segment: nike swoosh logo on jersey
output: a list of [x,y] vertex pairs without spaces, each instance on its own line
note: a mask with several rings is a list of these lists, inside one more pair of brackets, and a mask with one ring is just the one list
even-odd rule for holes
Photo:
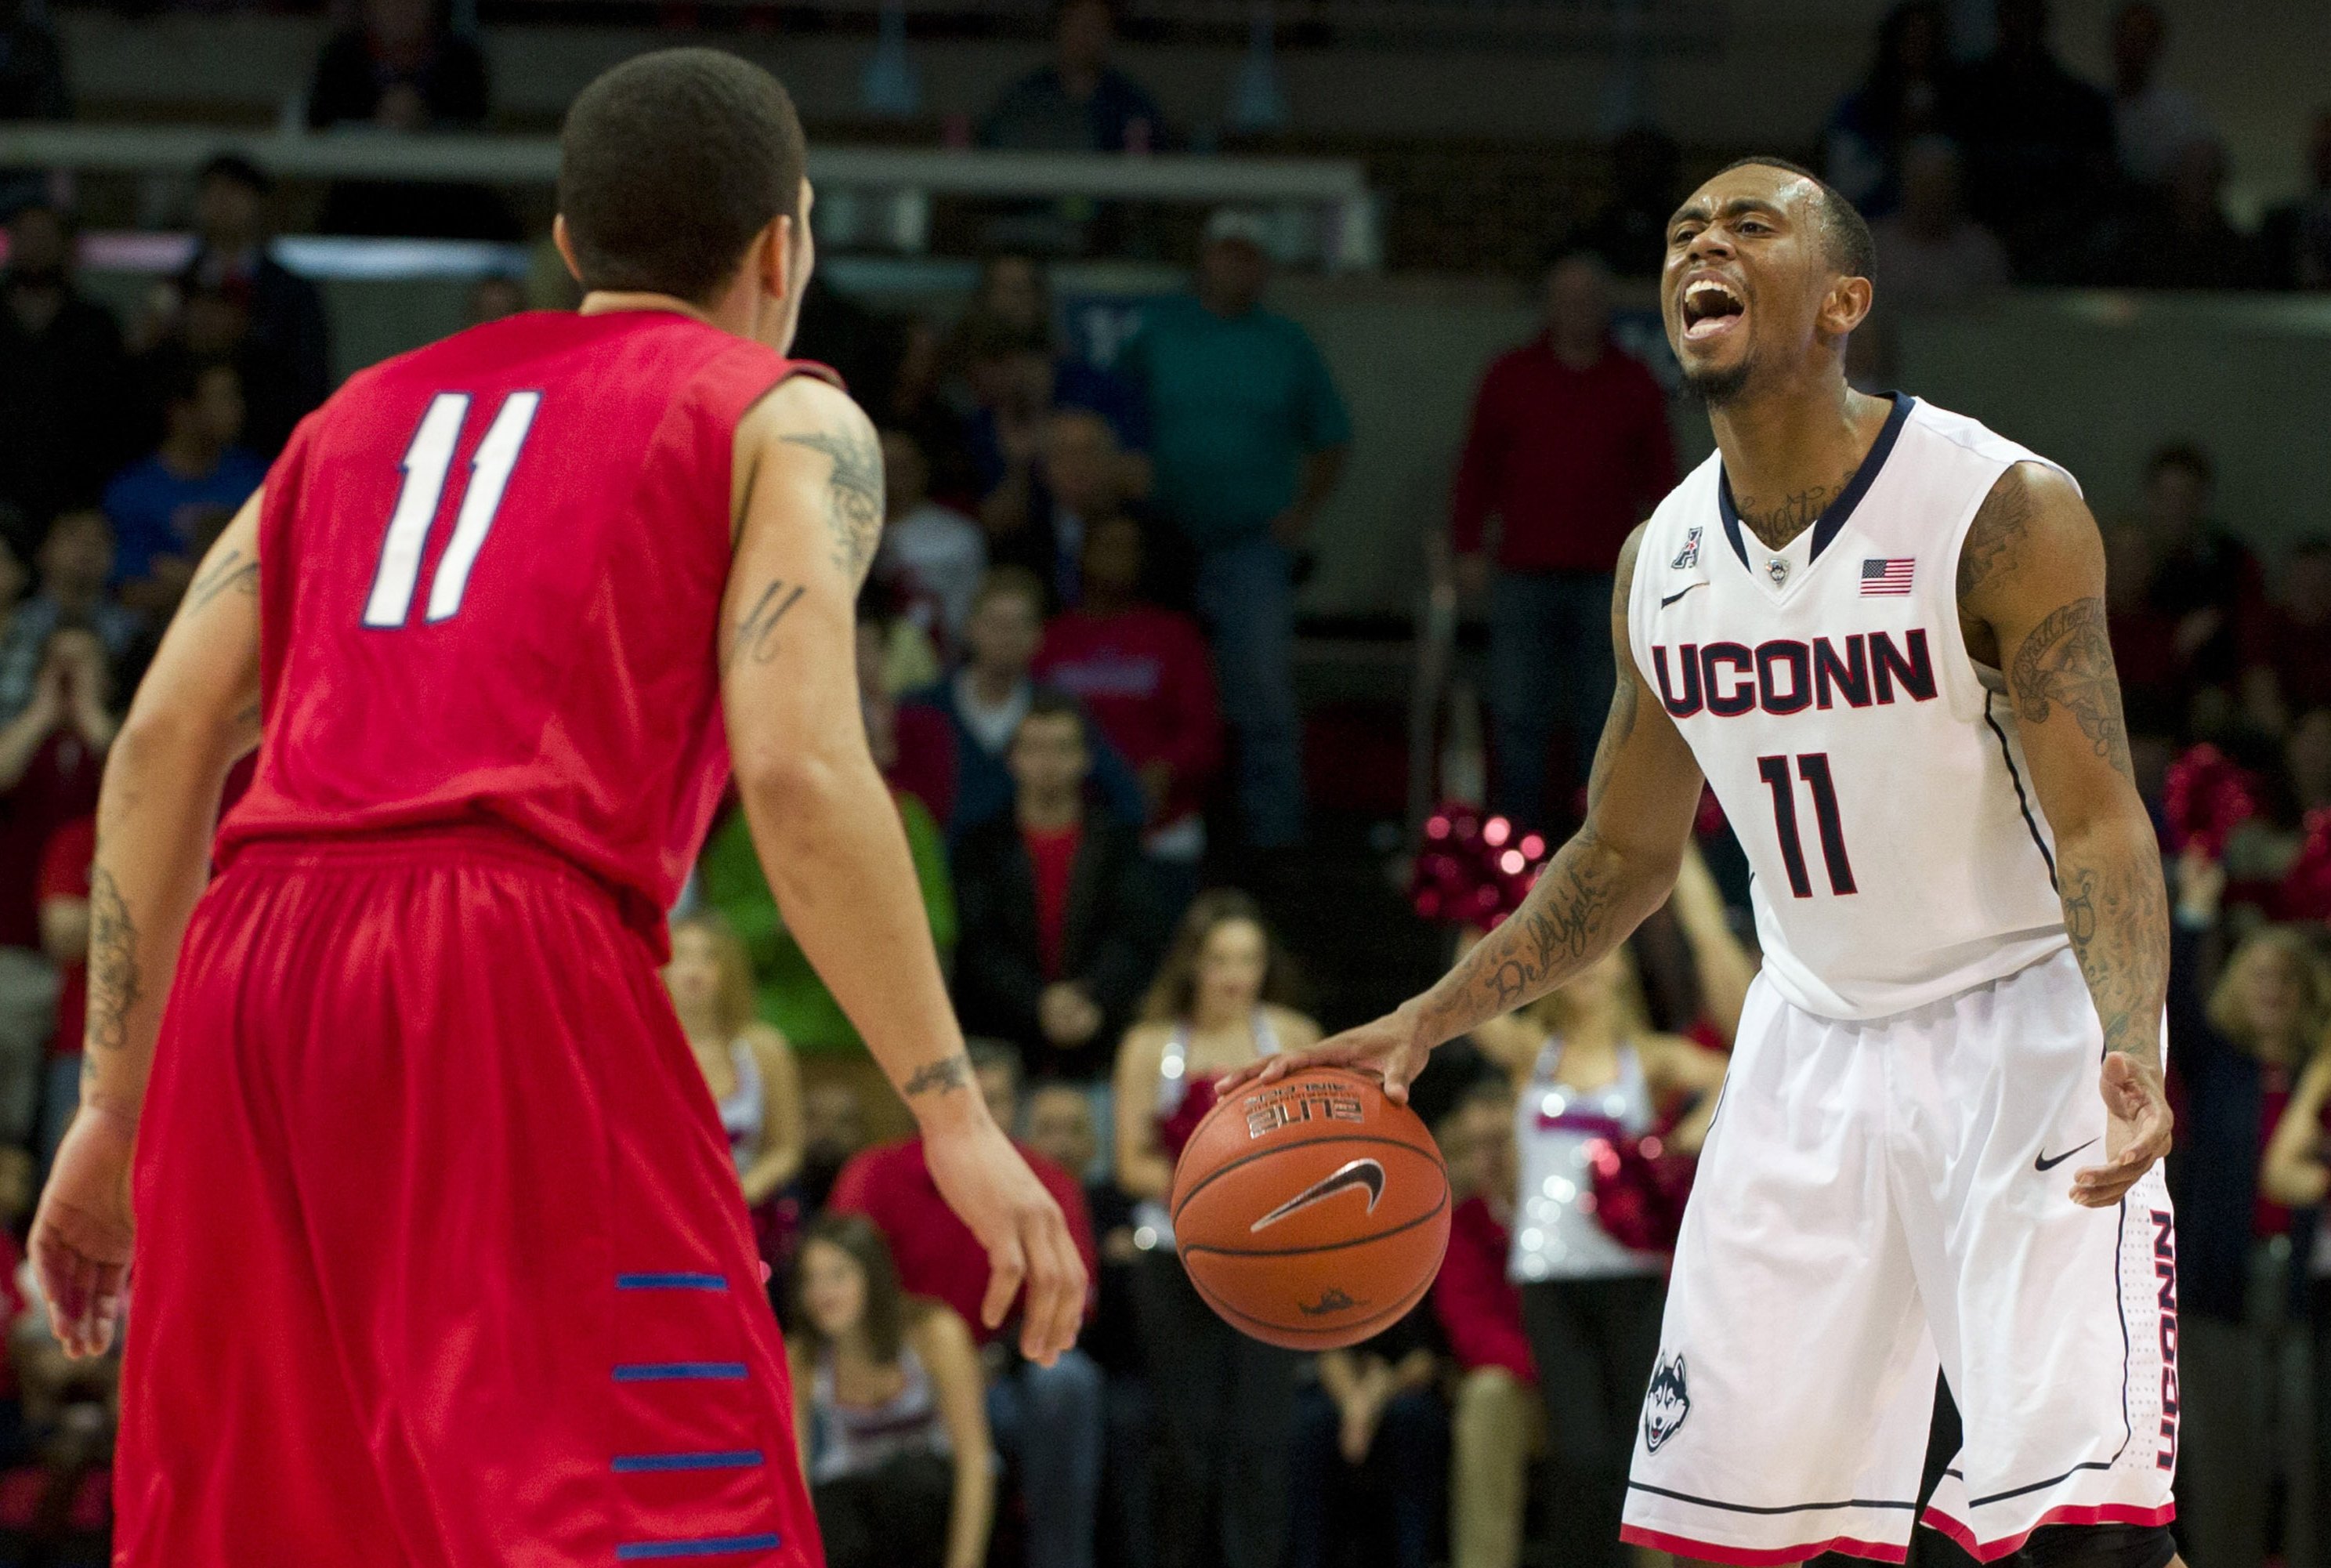
[[1342,1191],[1365,1187],[1368,1194],[1367,1212],[1372,1212],[1381,1196],[1386,1178],[1381,1164],[1373,1158],[1355,1159],[1251,1224],[1251,1234]]
[[1660,607],[1664,608],[1673,603],[1695,588],[1707,585],[1705,581],[1691,584],[1674,594],[1662,597],[1660,602]]
[[2035,1170],[2043,1174],[2095,1144],[2098,1140],[2093,1138],[2073,1149],[2051,1157],[2042,1155],[2035,1159]]

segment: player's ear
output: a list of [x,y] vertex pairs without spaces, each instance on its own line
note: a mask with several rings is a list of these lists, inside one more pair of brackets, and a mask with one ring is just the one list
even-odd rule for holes
[[1870,279],[1857,277],[1841,277],[1835,280],[1824,299],[1821,313],[1821,327],[1825,336],[1841,337],[1851,333],[1867,318],[1873,302],[1874,291]]
[[576,253],[568,227],[562,214],[554,216],[552,234],[554,244],[569,273],[579,286],[583,283],[582,272]]

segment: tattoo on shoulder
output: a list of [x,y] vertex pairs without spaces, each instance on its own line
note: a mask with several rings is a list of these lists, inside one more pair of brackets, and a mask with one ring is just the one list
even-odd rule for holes
[[749,611],[736,625],[734,641],[721,661],[724,670],[741,655],[756,664],[767,664],[775,659],[778,648],[774,636],[778,623],[804,595],[805,587],[774,579],[766,585]]
[[828,518],[834,565],[854,583],[861,579],[878,545],[884,515],[884,477],[880,448],[861,421],[843,429],[787,434],[783,440],[825,454],[833,464],[828,483]]
[[2117,673],[2108,638],[2106,606],[2101,597],[2089,596],[2060,606],[2033,628],[2012,655],[2008,676],[2021,721],[2032,724],[2047,721],[2060,704],[2079,725],[2098,755],[2126,777],[2133,777]]
[[967,1087],[972,1081],[971,1063],[966,1053],[959,1052],[920,1067],[908,1079],[901,1090],[903,1096],[909,1099],[933,1093],[943,1093]]
[[2009,466],[1979,508],[1963,543],[1956,575],[1956,594],[1963,604],[1971,594],[2012,576],[2036,508],[2021,463]]
[[143,995],[137,954],[137,929],[118,883],[101,865],[93,871],[91,884],[88,1013],[88,1042],[100,1050],[120,1050],[128,1041],[128,1015]]
[[231,548],[189,585],[185,598],[186,614],[197,613],[224,594],[233,590],[247,596],[256,596],[259,585],[259,562],[238,548]]

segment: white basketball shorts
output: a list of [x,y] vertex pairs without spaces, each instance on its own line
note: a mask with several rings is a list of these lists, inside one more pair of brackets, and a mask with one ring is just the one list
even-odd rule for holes
[[1938,1364],[1962,1411],[1965,1438],[1924,1516],[1985,1563],[2010,1554],[2043,1524],[2166,1524],[2177,1443],[2174,1233],[2170,1203],[2157,1166],[2113,1210],[2083,1209],[2069,1197],[2072,1173],[2104,1155],[2100,1024],[2069,949],[1993,984],[1899,1015],[1852,1023],[1794,1009],[1761,980],[1753,987],[1679,1241],[1660,1354],[1637,1433],[1623,1532],[1626,1541],[1720,1563],[1793,1564],[1826,1550],[1900,1563],[1912,1534]]

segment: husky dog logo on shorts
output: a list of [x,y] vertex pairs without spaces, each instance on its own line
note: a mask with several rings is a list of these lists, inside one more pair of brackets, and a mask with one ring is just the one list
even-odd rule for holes
[[1648,1450],[1656,1451],[1683,1425],[1690,1409],[1684,1355],[1680,1352],[1657,1365],[1646,1393],[1643,1416],[1645,1440]]
[[1699,560],[1702,528],[1695,526],[1689,528],[1684,544],[1671,563],[1671,569],[1679,570],[1696,566]]

